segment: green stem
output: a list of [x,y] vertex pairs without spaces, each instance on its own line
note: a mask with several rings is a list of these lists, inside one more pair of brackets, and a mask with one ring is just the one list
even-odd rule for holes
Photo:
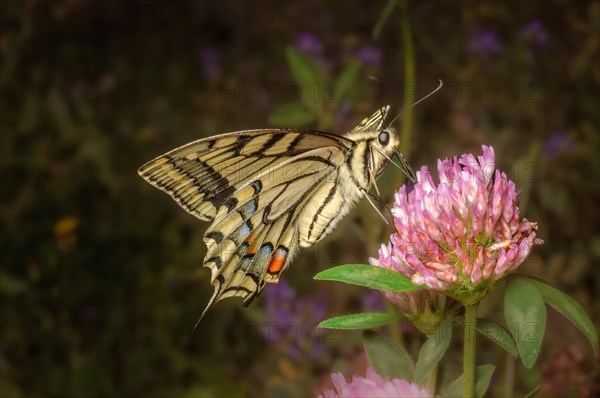
[[[393,340],[403,347],[404,347],[404,343],[402,333],[402,323],[404,318],[401,318],[400,321],[390,323],[390,335]],[[387,312],[395,312],[396,310],[395,308],[389,301],[385,300],[385,303]]]
[[465,305],[464,355],[463,360],[463,397],[468,398],[474,397],[475,373],[475,353],[476,331],[476,316],[478,303],[470,305]]
[[414,86],[416,82],[415,52],[410,22],[407,16],[408,1],[402,3],[402,16],[401,24],[402,40],[404,47],[404,53],[405,61],[404,63],[405,71],[404,75],[405,93],[404,97],[400,149],[404,156],[408,157],[410,148],[413,120],[413,109],[412,105],[415,101],[415,93]]
[[[410,152],[411,136],[413,128],[413,109],[412,105],[415,101],[416,68],[415,63],[415,53],[412,32],[407,10],[408,5],[408,1],[404,1],[402,4],[400,17],[401,29],[404,57],[404,95],[403,102],[402,121],[400,137],[400,151],[406,159],[409,159]],[[398,187],[403,181],[404,177],[400,172],[399,175],[403,179],[399,182]]]
[[436,387],[437,375],[438,367],[434,366],[429,372],[426,379],[425,387],[431,392],[432,396],[435,396]]
[[504,388],[504,396],[514,396],[514,390],[515,368],[515,360],[513,356],[508,352],[506,355],[505,367]]

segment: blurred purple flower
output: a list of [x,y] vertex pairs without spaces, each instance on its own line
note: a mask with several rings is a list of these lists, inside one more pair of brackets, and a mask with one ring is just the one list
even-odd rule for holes
[[383,54],[381,49],[377,47],[369,45],[367,45],[358,48],[355,54],[356,57],[363,62],[366,66],[373,67],[378,67],[382,64]]
[[468,52],[483,57],[499,55],[503,53],[504,49],[497,35],[493,31],[476,28],[471,33],[467,47]]
[[344,131],[344,128],[348,121],[348,117],[352,108],[352,101],[345,101],[337,108],[335,116],[335,125],[338,131]]
[[557,155],[563,151],[568,151],[572,150],[574,146],[574,142],[572,138],[562,132],[556,132],[552,134],[546,142],[544,146],[543,154],[547,157],[553,157]]
[[292,324],[296,319],[296,293],[294,289],[290,286],[286,280],[282,279],[276,284],[265,290],[265,297],[263,304],[269,322],[276,322],[274,329],[268,328],[263,329],[263,336],[270,342],[275,342],[283,340],[283,329],[288,325]]
[[311,358],[316,359],[322,358],[325,354],[325,347],[323,343],[319,341],[315,341],[311,351],[310,354]]
[[533,20],[524,26],[520,31],[520,38],[526,41],[530,41],[538,45],[543,45],[547,43],[549,36],[541,21],[537,20]]
[[379,291],[375,290],[369,290],[369,292],[362,297],[362,307],[365,312],[385,312],[386,310],[384,301],[382,295]]
[[322,42],[317,39],[312,33],[306,32],[302,32],[297,35],[295,39],[294,44],[297,50],[311,56],[316,57],[322,54],[323,50],[323,46]]
[[388,380],[381,377],[369,366],[365,377],[353,375],[351,382],[346,381],[344,377],[341,373],[335,373],[331,375],[332,381],[334,388],[325,390],[319,397],[326,398],[340,398],[344,397],[361,398],[369,398],[373,397],[384,398],[409,398],[432,397],[432,394],[427,390],[414,383],[399,379]]
[[272,285],[269,289],[265,289],[263,305],[268,309],[277,308],[281,308],[281,303],[292,303],[296,296],[296,292],[289,284],[284,278],[277,283]]
[[395,221],[396,231],[390,238],[390,244],[380,249],[379,258],[372,260],[378,265],[395,270],[411,278],[414,283],[445,294],[464,303],[478,302],[498,280],[521,265],[535,245],[544,243],[536,237],[537,223],[520,218],[518,205],[519,195],[514,184],[506,175],[495,168],[495,155],[492,147],[482,146],[484,155],[476,157],[471,154],[465,154],[452,160],[438,160],[438,184],[424,165],[417,174],[418,180],[412,192],[407,193],[405,185],[396,194],[392,212]]
[[205,77],[214,80],[219,79],[221,75],[220,60],[220,56],[218,52],[214,48],[208,47],[200,50],[199,58]]
[[264,338],[271,343],[282,343],[288,355],[293,358],[298,358],[301,354],[305,353],[316,359],[324,352],[324,345],[316,338],[312,328],[325,317],[326,312],[324,302],[318,297],[302,297],[298,298],[295,290],[284,278],[277,283],[265,290],[265,298],[262,304],[265,311],[267,327],[261,329]]

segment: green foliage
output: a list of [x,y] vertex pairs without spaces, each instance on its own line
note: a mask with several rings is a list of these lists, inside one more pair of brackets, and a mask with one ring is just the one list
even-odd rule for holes
[[545,385],[541,385],[539,386],[538,386],[524,396],[523,398],[534,398],[539,395],[539,394],[545,387]]
[[374,27],[372,34],[373,38],[375,39],[379,38],[385,24],[392,14],[398,4],[398,0],[388,0],[383,11]]
[[430,371],[436,367],[448,349],[452,338],[452,327],[453,319],[448,319],[437,328],[435,332],[427,336],[427,339],[421,348],[415,367],[415,372],[414,379],[418,384],[423,384]]
[[525,367],[530,368],[534,365],[540,352],[541,347],[546,326],[546,308],[542,297],[536,287],[522,278],[510,278],[507,283],[504,302],[505,319],[513,337],[523,364]]
[[585,311],[574,299],[541,280],[530,277],[523,277],[524,280],[536,287],[545,302],[558,311],[573,323],[585,335],[592,346],[594,351],[594,355],[598,356],[598,336],[594,324]]
[[317,120],[319,129],[328,130],[332,128],[332,116],[342,102],[355,97],[355,90],[363,63],[355,59],[350,61],[336,79],[330,79],[317,65],[312,59],[292,47],[287,47],[286,54],[289,68],[293,78],[298,85],[301,95],[301,102],[294,102],[281,105],[273,111],[269,118],[269,123],[275,127],[296,128],[305,127]]
[[496,323],[478,318],[476,327],[478,332],[485,337],[497,344],[504,349],[514,357],[518,357],[518,351],[515,343],[510,333],[507,329],[500,325]]
[[299,128],[307,125],[314,121],[316,117],[314,113],[310,110],[302,103],[288,103],[290,104],[285,104],[276,109],[269,117],[269,124],[274,125],[286,126],[289,128]]
[[[501,347],[514,357],[518,357],[518,350],[509,330],[502,326],[494,322],[478,318],[477,320],[476,329],[480,334]],[[456,318],[459,323],[464,323],[464,318],[460,316]]]
[[291,47],[287,47],[286,54],[289,66],[293,77],[298,84],[301,91],[302,102],[311,112],[319,113],[323,99],[319,94],[319,90],[324,86],[325,79],[323,75],[310,59]]
[[338,102],[340,102],[348,96],[351,92],[357,81],[359,77],[359,73],[362,66],[361,62],[357,60],[352,60],[346,67],[339,76],[334,87],[334,99]]
[[342,265],[330,268],[323,271],[314,276],[314,280],[335,281],[367,287],[373,289],[394,292],[408,292],[423,289],[423,286],[414,285],[409,278],[400,273],[381,267],[373,266],[365,264],[349,264],[347,265]]
[[379,375],[392,379],[397,378],[412,381],[414,374],[414,363],[405,348],[393,340],[374,331],[370,330],[366,330],[363,334],[363,344],[369,363]]
[[322,321],[319,325],[320,328],[336,329],[364,329],[382,326],[391,322],[398,320],[400,316],[396,313],[359,313],[357,314],[352,314],[335,317]]
[[[484,397],[487,390],[488,390],[493,374],[495,370],[495,366],[491,365],[485,365],[479,366],[475,369],[475,397]],[[463,376],[461,375],[446,389],[442,396],[444,398],[463,397]]]

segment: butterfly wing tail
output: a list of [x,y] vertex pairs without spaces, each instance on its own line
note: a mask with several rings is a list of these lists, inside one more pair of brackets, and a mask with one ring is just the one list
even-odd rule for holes
[[224,259],[224,264],[219,268],[218,273],[213,281],[214,293],[199,320],[197,326],[212,306],[222,299],[230,297],[239,297],[244,300],[243,305],[247,306],[260,294],[267,283],[277,283],[281,274],[293,258],[297,247],[297,233],[294,227],[287,224],[291,221],[291,217],[282,217],[274,223],[269,225],[263,225],[255,230],[253,234],[242,244],[238,246],[235,253]]
[[216,302],[218,297],[218,293],[219,293],[217,288],[215,288],[214,292],[210,300],[199,318],[194,327],[193,332],[195,332],[199,326],[201,322],[202,321],[209,310]]

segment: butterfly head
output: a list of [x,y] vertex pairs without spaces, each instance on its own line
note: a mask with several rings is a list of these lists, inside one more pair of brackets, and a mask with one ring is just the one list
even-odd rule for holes
[[397,130],[390,126],[385,126],[385,121],[390,109],[389,105],[381,108],[372,115],[365,119],[355,128],[345,136],[358,143],[364,142],[368,147],[369,157],[368,161],[371,169],[375,175],[379,174],[385,167],[393,156],[397,155],[397,147],[399,146],[400,140]]
[[397,148],[400,142],[398,133],[393,127],[387,127],[371,132],[372,136],[368,141],[370,147],[371,157],[371,165],[372,169],[376,175],[380,174],[397,152]]

